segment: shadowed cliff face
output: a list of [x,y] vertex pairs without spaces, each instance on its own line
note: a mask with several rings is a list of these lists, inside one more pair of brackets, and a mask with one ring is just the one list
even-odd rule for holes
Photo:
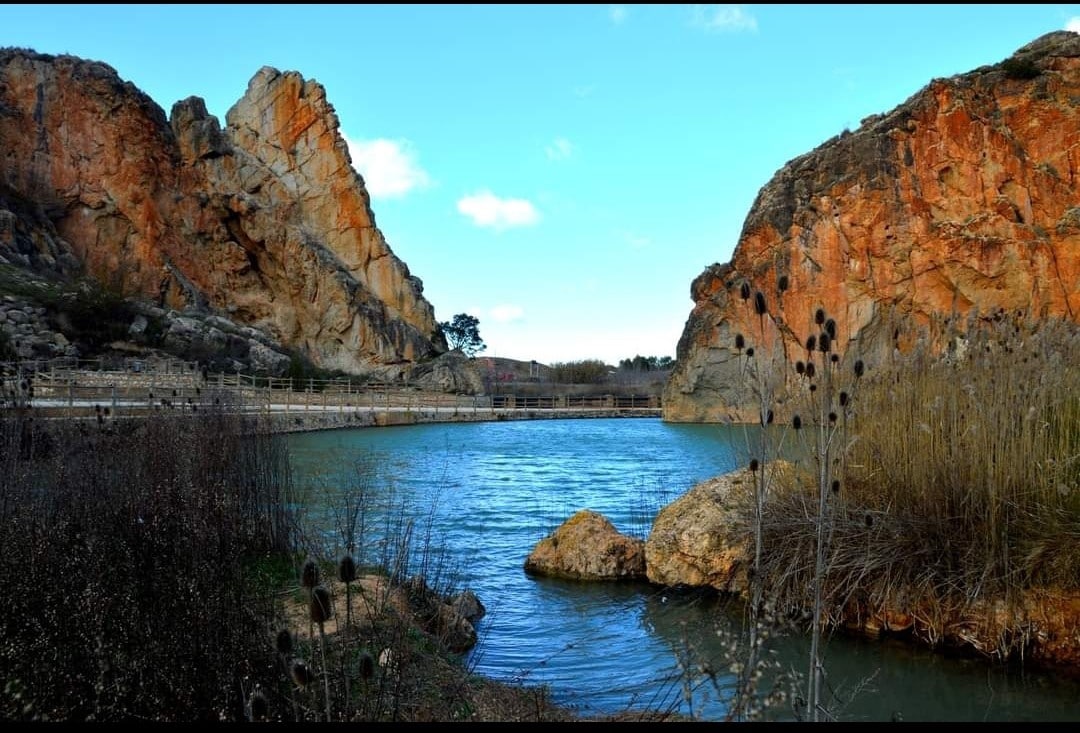
[[362,179],[353,171],[334,111],[320,85],[297,74],[263,67],[252,79],[243,98],[229,111],[224,129],[196,96],[175,104],[169,121],[160,107],[105,64],[11,49],[0,50],[0,258],[10,264],[69,275],[84,271],[111,286],[173,308],[220,309],[234,321],[264,330],[284,345],[302,350],[319,366],[363,373],[371,366],[415,361],[447,350],[420,282],[391,251],[376,226]]
[[[933,323],[946,316],[990,315],[1001,309],[1080,321],[1080,35],[1063,31],[1042,36],[1002,63],[932,83],[890,113],[866,119],[859,130],[842,135],[784,166],[760,192],[746,220],[731,263],[710,266],[692,285],[693,308],[677,348],[677,365],[664,393],[664,418],[671,421],[714,421],[748,417],[752,399],[734,341],[739,333],[780,371],[803,357],[802,343],[822,329],[812,319],[821,307],[838,324],[838,348],[848,363],[862,357],[870,365],[896,347],[892,318],[904,320],[932,341],[937,338]],[[753,307],[758,290],[765,296],[768,314],[760,318]],[[742,284],[748,283],[752,297],[742,300]],[[788,290],[779,292],[780,278],[787,278]]]

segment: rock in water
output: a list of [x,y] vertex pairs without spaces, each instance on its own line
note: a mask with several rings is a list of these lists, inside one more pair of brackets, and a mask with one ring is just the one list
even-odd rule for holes
[[532,574],[583,580],[632,580],[645,578],[644,541],[621,535],[607,518],[597,512],[582,510],[570,517],[550,536],[540,541],[525,561],[525,571]]

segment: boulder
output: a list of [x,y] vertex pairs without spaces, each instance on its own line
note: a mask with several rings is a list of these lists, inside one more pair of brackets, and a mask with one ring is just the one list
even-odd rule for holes
[[595,511],[583,510],[573,515],[548,537],[539,542],[525,561],[524,569],[529,574],[584,580],[636,580],[645,578],[645,566],[644,541],[622,535],[607,518]]
[[746,569],[749,556],[745,543],[732,541],[738,515],[736,503],[740,494],[753,494],[753,474],[745,469],[701,482],[661,510],[655,519],[644,548],[648,581],[665,586],[710,586],[722,591],[737,592],[746,588]]

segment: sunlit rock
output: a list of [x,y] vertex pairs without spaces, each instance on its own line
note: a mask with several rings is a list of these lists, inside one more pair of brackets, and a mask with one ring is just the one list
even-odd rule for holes
[[[935,80],[891,112],[866,118],[859,128],[841,134],[786,164],[760,191],[746,219],[730,263],[710,265],[691,285],[692,308],[677,349],[677,363],[663,395],[664,419],[671,421],[747,420],[753,401],[745,364],[733,342],[740,333],[760,364],[775,356],[768,368],[793,377],[792,364],[805,356],[801,344],[822,329],[813,322],[815,311],[821,307],[838,325],[836,349],[849,361],[861,357],[870,368],[894,352],[914,346],[905,333],[921,333],[937,348],[951,335],[940,323],[946,316],[1028,309],[1036,316],[1080,320],[1080,227],[1076,209],[1080,194],[1080,35],[1063,31],[1048,34],[1019,50],[1009,62],[985,66],[966,74]],[[888,321],[894,317],[912,327],[898,335]],[[754,302],[760,291],[768,313],[759,317]]]
[[525,571],[530,574],[585,580],[624,580],[643,579],[645,575],[644,541],[622,535],[607,518],[595,511],[583,510],[573,515],[548,537],[539,542],[525,561]]

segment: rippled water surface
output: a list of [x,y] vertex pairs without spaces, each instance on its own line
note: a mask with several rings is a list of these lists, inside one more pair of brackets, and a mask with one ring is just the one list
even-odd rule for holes
[[[707,594],[673,594],[645,584],[582,583],[528,577],[521,568],[534,544],[577,510],[587,508],[603,513],[624,533],[645,537],[657,509],[702,480],[732,469],[745,454],[746,435],[740,427],[666,424],[653,418],[518,421],[343,430],[290,435],[289,444],[298,483],[307,488],[306,505],[331,542],[336,536],[334,514],[326,510],[336,493],[363,480],[386,505],[408,504],[416,535],[430,527],[431,546],[445,552],[445,565],[460,573],[458,585],[475,591],[489,611],[479,625],[481,641],[468,660],[478,672],[500,679],[548,684],[556,700],[590,713],[649,707],[680,710],[716,720],[724,716],[725,685],[731,684],[722,642],[729,635],[738,637],[741,615]],[[958,660],[896,644],[838,638],[830,639],[825,659],[830,682],[843,700],[860,689],[838,715],[845,720],[1080,720],[1080,684],[1031,673],[1008,672],[975,660]],[[715,683],[696,683],[688,692],[676,665],[688,654],[721,669]],[[809,653],[806,638],[796,633],[775,643],[781,665],[804,670]]]

